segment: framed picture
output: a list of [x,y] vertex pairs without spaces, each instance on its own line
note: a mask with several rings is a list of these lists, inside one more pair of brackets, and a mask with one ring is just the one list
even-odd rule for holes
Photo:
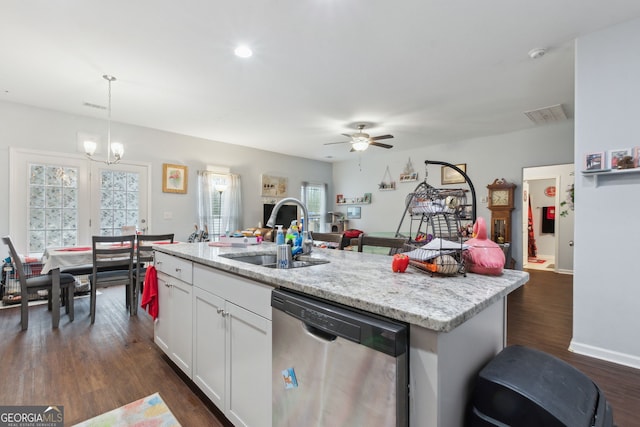
[[187,166],[182,165],[168,164],[164,163],[163,166],[163,192],[168,193],[178,193],[187,194],[188,170]]
[[336,202],[337,204],[341,204],[346,203],[346,201],[344,197],[344,195],[340,194],[339,193],[336,197]]
[[628,157],[626,156],[632,157],[632,152],[631,148],[622,148],[620,149],[609,150],[609,169],[613,170],[618,169],[619,164],[622,162],[623,158]]
[[347,208],[347,219],[360,219],[361,217],[361,207],[352,206]]
[[364,203],[368,204],[371,203],[372,198],[372,194],[370,193],[364,193]]
[[262,190],[261,197],[284,197],[287,195],[287,191],[288,179],[284,177],[273,176],[264,174],[261,176],[262,184]]
[[[441,166],[441,184],[450,184],[465,183],[466,181],[463,175],[457,171],[450,167],[446,166]],[[466,173],[466,164],[456,164],[455,166],[461,170]]]
[[585,156],[584,170],[588,171],[592,171],[601,170],[605,169],[605,152],[595,152],[593,153],[587,153]]

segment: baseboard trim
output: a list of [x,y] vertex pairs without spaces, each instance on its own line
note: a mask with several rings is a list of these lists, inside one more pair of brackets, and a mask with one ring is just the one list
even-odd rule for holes
[[560,269],[556,272],[560,274],[565,274],[572,275],[574,274],[573,270]]
[[579,354],[607,361],[637,369],[640,369],[640,357],[624,353],[622,353],[606,349],[577,342],[572,339],[569,347],[569,351]]

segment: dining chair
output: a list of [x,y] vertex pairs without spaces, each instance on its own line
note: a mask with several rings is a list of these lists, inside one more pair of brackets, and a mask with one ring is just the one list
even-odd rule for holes
[[132,296],[133,282],[133,261],[134,255],[135,235],[125,235],[121,236],[92,236],[92,250],[93,264],[92,273],[89,277],[90,289],[90,308],[91,324],[95,323],[97,289],[101,287],[107,287],[124,283],[126,291],[125,297],[126,301],[126,307],[130,309],[133,300]]
[[166,244],[174,242],[174,233],[169,234],[147,235],[137,235],[136,258],[135,267],[133,271],[133,284],[131,308],[131,315],[137,314],[138,300],[144,281],[148,264],[154,262],[153,244]]
[[[48,310],[53,311],[52,322],[52,327],[57,329],[59,322],[59,316],[60,298],[53,298],[53,274],[39,275],[27,278],[23,264],[9,235],[1,238],[2,240],[9,248],[15,271],[20,284],[21,300],[21,324],[22,330],[28,329],[28,311],[29,295],[40,290],[48,290]],[[61,295],[65,301],[65,305],[70,321],[73,321],[74,313],[74,293],[76,280],[74,276],[70,274],[60,273],[59,279]]]
[[378,247],[389,248],[389,256],[401,252],[408,240],[407,238],[391,237],[381,237],[368,235],[365,233],[361,233],[358,238],[358,252],[363,252],[364,246],[371,246]]
[[328,233],[314,232],[310,232],[314,242],[321,242],[338,243],[337,249],[343,250],[345,246],[344,241],[344,233]]

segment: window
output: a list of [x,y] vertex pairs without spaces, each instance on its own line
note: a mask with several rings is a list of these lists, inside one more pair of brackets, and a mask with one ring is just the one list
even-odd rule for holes
[[228,232],[232,233],[241,228],[241,219],[242,215],[241,200],[241,181],[239,175],[230,173],[221,173],[209,171],[198,171],[198,204],[199,226],[201,231],[208,232],[210,240],[214,240],[214,236],[218,236],[222,233]]
[[103,170],[100,173],[101,177],[100,182],[100,222],[99,227],[101,236],[113,236],[120,235],[123,226],[137,226],[138,222],[139,205],[138,192],[139,188],[140,174],[135,172]]
[[314,184],[303,182],[301,189],[301,200],[307,207],[308,213],[310,218],[305,218],[306,226],[307,230],[319,232],[323,231],[325,221],[323,221],[327,213],[326,206],[327,184]]
[[73,246],[78,244],[78,168],[47,164],[29,164],[28,204],[27,214],[28,222],[28,253],[43,253],[46,247],[55,246]]

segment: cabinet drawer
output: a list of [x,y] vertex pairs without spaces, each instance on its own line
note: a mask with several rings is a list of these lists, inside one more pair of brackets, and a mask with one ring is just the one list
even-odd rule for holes
[[155,266],[158,271],[179,279],[184,282],[189,284],[193,284],[193,266],[192,262],[187,260],[170,255],[158,252],[155,252]]
[[222,271],[196,264],[194,265],[194,286],[198,287],[259,315],[271,321],[271,308],[270,303],[273,287],[259,282]]

